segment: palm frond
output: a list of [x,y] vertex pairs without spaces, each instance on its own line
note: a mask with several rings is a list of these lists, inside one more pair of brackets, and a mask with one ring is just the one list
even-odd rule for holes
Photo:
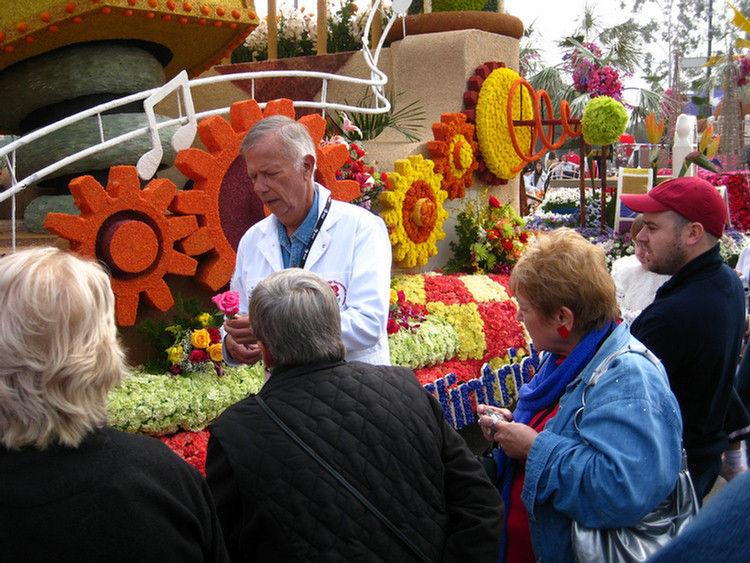
[[[362,131],[361,140],[371,140],[376,138],[387,128],[391,128],[399,132],[412,142],[417,142],[421,140],[417,135],[421,129],[421,124],[425,119],[425,111],[422,104],[416,100],[403,107],[397,109],[398,99],[404,92],[399,93],[394,96],[392,91],[386,94],[391,104],[391,110],[386,113],[377,114],[351,113],[350,118],[352,123]],[[358,103],[359,107],[368,107],[372,105],[372,93],[368,90]],[[340,111],[336,117],[336,121],[340,122],[342,118]],[[345,104],[352,105],[345,100]]]

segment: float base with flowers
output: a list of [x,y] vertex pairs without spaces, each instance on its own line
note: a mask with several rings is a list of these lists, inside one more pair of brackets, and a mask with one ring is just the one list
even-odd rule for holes
[[[540,361],[523,326],[516,320],[517,304],[507,291],[508,274],[449,274],[430,272],[423,274],[400,274],[392,278],[392,299],[389,323],[389,337],[392,364],[412,368],[425,388],[440,400],[449,423],[457,430],[476,421],[476,404],[481,403],[509,407],[516,400],[518,387],[532,376]],[[161,329],[174,340],[163,350],[171,369],[151,373],[136,367],[109,396],[109,425],[122,430],[159,437],[187,461],[203,472],[208,434],[206,427],[232,404],[259,390],[264,380],[263,365],[230,367],[211,359],[210,353],[200,353],[211,345],[212,323],[220,315],[211,314],[182,315],[182,321]]]

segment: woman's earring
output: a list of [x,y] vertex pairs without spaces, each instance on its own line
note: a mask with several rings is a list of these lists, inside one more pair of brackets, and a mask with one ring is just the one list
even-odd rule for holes
[[571,335],[570,334],[566,326],[562,325],[557,328],[557,330],[561,338],[565,339],[569,337]]

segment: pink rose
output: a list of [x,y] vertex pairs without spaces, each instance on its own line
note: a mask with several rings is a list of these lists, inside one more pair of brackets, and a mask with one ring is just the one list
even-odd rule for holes
[[223,312],[226,316],[232,317],[238,313],[239,309],[239,293],[235,291],[228,291],[212,297],[212,301],[215,303],[219,310]]

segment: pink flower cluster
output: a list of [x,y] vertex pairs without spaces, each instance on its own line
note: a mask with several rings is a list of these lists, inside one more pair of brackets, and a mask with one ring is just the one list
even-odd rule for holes
[[[576,51],[567,57],[567,67],[573,71],[573,83],[576,90],[583,93],[588,93],[591,97],[608,96],[621,101],[623,87],[617,70],[610,66],[600,66]],[[593,43],[583,43],[584,47],[593,55],[598,58],[602,58],[602,53],[599,47]]]
[[588,91],[592,98],[599,96],[608,96],[619,101],[622,95],[623,86],[619,78],[619,72],[611,67],[607,66],[602,68],[595,69],[589,76]]
[[746,55],[741,55],[735,59],[737,74],[737,85],[741,87],[747,85],[750,80],[750,56]]

